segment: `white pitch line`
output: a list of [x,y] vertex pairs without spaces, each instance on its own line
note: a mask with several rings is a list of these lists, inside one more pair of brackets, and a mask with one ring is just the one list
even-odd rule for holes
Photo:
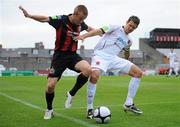
[[[55,115],[59,117],[63,118],[72,122],[74,122],[78,124],[82,125],[86,127],[97,127],[99,126],[92,125],[86,122],[79,119],[78,119],[65,115],[55,112],[54,113]],[[23,104],[29,107],[43,111],[44,111],[44,109],[38,106],[34,105],[30,103],[14,97],[10,96],[7,94],[0,92],[0,96],[1,95],[5,97],[15,101]]]

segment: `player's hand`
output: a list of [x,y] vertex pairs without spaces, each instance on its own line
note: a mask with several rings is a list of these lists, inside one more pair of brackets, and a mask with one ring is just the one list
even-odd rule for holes
[[76,40],[81,40],[83,43],[85,39],[83,36],[78,36],[77,35]]
[[22,6],[19,6],[19,9],[22,10],[23,13],[25,17],[31,18],[31,15],[29,14],[28,13]]

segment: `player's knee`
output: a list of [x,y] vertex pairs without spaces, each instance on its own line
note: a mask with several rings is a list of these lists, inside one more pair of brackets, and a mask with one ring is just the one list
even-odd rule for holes
[[143,76],[143,73],[140,69],[137,74],[137,77],[140,78]]
[[138,67],[136,65],[132,66],[132,67],[129,74],[134,77],[141,78],[143,74],[142,70]]
[[47,90],[48,93],[50,93],[54,92],[56,82],[54,81],[48,81]]
[[90,78],[90,82],[93,82],[91,83],[96,84],[99,78],[99,76],[98,72],[93,71]]
[[96,84],[98,80],[98,78],[96,77],[91,76],[90,78],[90,82],[94,84]]
[[138,68],[134,73],[133,72],[134,77],[140,78],[144,75],[143,74],[142,70]]
[[91,67],[90,66],[86,68],[82,73],[87,77],[89,77],[91,75],[92,71]]

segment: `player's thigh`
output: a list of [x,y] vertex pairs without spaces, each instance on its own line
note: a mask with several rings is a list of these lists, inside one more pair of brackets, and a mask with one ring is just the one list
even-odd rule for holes
[[131,68],[131,66],[134,64],[129,61],[125,59],[117,57],[113,58],[115,59],[111,59],[111,63],[108,68],[108,70],[114,70],[118,71],[122,73],[129,74],[129,72]]
[[109,61],[112,61],[108,59],[103,56],[99,56],[95,55],[97,56],[92,57],[91,61],[91,65],[92,69],[98,69],[105,72],[107,71],[108,67],[111,62]]
[[80,60],[82,61],[77,62],[75,66],[75,69],[78,70],[84,74],[88,76],[91,74],[91,68],[90,64],[86,61],[84,60]]
[[[49,71],[48,78],[53,78],[51,79],[56,78],[58,78],[58,80],[60,79],[62,74],[67,67],[69,60],[68,62],[68,58],[67,56],[60,53],[54,53],[53,58],[51,62],[51,66]],[[52,81],[51,80],[49,84],[51,84],[54,82]]]
[[89,76],[91,73],[91,67],[89,63],[81,58],[78,54],[72,54],[69,58],[68,62],[69,60],[68,68],[75,71],[79,73],[80,72],[84,74],[85,76]]

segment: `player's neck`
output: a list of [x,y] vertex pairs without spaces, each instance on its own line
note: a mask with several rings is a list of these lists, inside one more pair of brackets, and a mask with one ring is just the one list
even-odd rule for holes
[[69,16],[69,20],[73,25],[74,21],[74,18],[73,14]]
[[125,28],[126,27],[122,26],[123,30],[126,35],[130,34],[128,33],[127,33]]

